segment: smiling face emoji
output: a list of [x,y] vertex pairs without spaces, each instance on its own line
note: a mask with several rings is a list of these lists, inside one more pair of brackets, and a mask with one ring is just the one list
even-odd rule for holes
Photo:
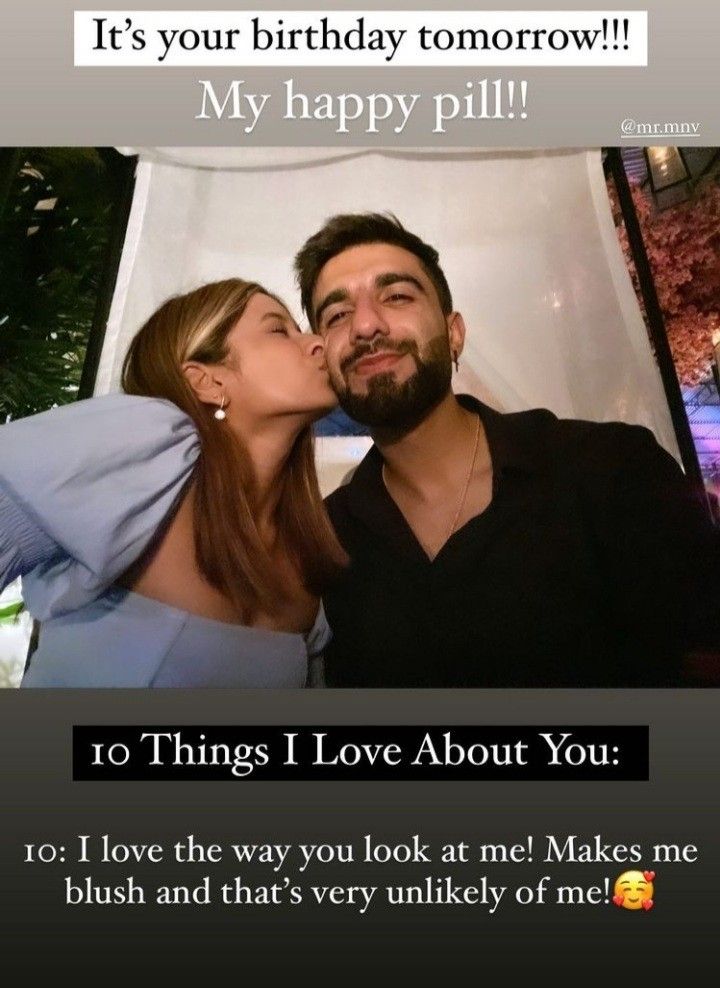
[[653,881],[656,873],[649,871],[642,872],[631,870],[620,875],[615,882],[613,903],[619,907],[631,910],[643,910],[647,911],[653,907],[653,898],[654,890]]

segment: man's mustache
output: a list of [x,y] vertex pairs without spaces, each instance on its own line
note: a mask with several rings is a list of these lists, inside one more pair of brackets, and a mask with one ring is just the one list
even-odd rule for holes
[[419,360],[419,349],[417,343],[413,340],[405,340],[394,342],[384,341],[360,343],[354,349],[340,364],[340,369],[343,374],[362,358],[380,353],[397,353],[398,355],[411,354]]

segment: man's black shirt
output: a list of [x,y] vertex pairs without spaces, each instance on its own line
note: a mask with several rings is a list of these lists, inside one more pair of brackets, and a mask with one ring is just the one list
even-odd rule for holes
[[700,497],[693,493],[678,466],[644,427],[558,419],[546,409],[503,415],[467,396],[459,396],[462,405],[478,413],[486,430],[493,467],[493,498],[488,508],[456,531],[431,562],[382,482],[382,457],[373,446],[348,484],[334,492],[326,502],[333,524],[352,562],[323,599],[334,637],[326,652],[326,684],[341,687],[485,687],[674,686],[685,644],[720,645],[714,616],[719,608],[717,536]]

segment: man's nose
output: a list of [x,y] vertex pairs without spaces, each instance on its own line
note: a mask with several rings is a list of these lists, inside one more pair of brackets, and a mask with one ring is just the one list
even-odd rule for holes
[[373,300],[369,298],[357,298],[351,316],[351,343],[374,338],[377,335],[388,335],[389,329],[380,308],[374,304]]

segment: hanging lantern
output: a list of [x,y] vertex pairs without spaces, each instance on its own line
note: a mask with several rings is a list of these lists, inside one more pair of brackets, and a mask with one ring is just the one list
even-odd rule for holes
[[654,195],[689,181],[691,176],[681,148],[669,146],[663,147],[647,147],[643,148],[652,191]]

